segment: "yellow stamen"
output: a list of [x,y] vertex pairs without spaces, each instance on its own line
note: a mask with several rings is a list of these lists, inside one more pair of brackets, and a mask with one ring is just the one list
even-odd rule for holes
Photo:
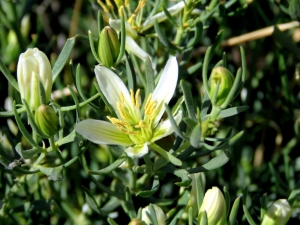
[[134,93],[132,89],[130,91],[131,101],[134,106],[135,104]]
[[126,113],[125,113],[123,108],[119,102],[117,104],[117,108],[120,114],[123,119],[127,119]]
[[135,126],[135,128],[148,128],[147,124],[142,121],[143,120],[140,120],[138,125]]
[[98,3],[103,9],[106,13],[109,13],[109,9],[101,0],[97,0]]
[[148,105],[146,109],[145,107],[145,114],[150,115],[152,113],[156,106],[156,102],[155,101],[151,101]]
[[131,16],[128,20],[129,23],[132,23],[133,20],[136,16],[140,9],[141,9],[145,6],[146,2],[146,0],[140,0],[138,4],[138,5],[135,10],[132,14]]
[[130,0],[125,0],[125,5],[128,9],[129,5]]
[[140,89],[138,89],[135,96],[135,106],[138,108],[140,108],[139,99]]
[[123,1],[121,0],[114,0],[114,1],[118,8],[119,8],[123,5]]
[[106,0],[106,4],[112,11],[114,8],[114,7],[111,1],[110,0]]
[[124,16],[124,7],[122,6],[120,6],[118,10],[118,11],[120,18],[123,18]]
[[145,109],[149,107],[148,106],[152,99],[152,93],[150,93],[147,100],[145,105]]

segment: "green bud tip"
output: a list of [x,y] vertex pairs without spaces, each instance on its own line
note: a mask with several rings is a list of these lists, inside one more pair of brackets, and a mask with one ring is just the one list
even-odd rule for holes
[[59,121],[57,116],[53,108],[50,106],[42,104],[37,109],[35,113],[35,121],[38,126],[45,135],[50,137],[54,135],[59,129]]
[[102,61],[103,66],[110,67],[114,64],[119,54],[120,48],[120,44],[117,33],[116,32],[112,27],[106,25],[100,33],[99,37],[98,48],[98,53],[101,63]]
[[[213,69],[210,80],[210,85],[211,89],[209,94],[211,99],[213,100],[215,96],[216,100],[214,104],[216,106],[221,106],[225,101],[233,85],[234,80],[234,76],[233,75],[227,68],[220,66]],[[218,87],[218,91],[216,90]],[[213,95],[217,94],[216,95],[216,96]]]

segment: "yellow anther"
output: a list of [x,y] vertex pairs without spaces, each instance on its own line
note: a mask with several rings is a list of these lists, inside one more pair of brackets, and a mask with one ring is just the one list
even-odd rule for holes
[[138,125],[135,126],[135,128],[148,128],[147,124],[142,121],[144,120],[140,120]]
[[126,113],[125,113],[123,108],[119,102],[117,104],[117,108],[120,114],[123,119],[127,119]]
[[145,6],[146,2],[146,0],[140,0],[138,4],[138,5],[135,10],[132,14],[128,20],[129,23],[132,23],[132,21],[136,16],[140,9],[141,9]]
[[106,4],[112,11],[114,8],[114,7],[111,1],[110,0],[106,0]]
[[124,7],[122,6],[120,6],[118,10],[118,11],[120,18],[123,18],[124,16]]
[[130,0],[125,0],[125,5],[128,9],[130,1]]
[[98,3],[103,9],[106,13],[109,13],[109,9],[101,0],[97,0]]
[[140,108],[139,99],[140,89],[138,89],[135,95],[135,106],[138,108]]
[[146,102],[145,107],[145,111],[147,109],[149,104],[152,99],[152,93],[150,93]]
[[114,0],[114,1],[118,8],[120,8],[123,4],[122,0]]
[[132,89],[130,91],[131,100],[133,105],[135,105],[134,93]]
[[145,114],[151,115],[150,114],[152,113],[156,106],[156,102],[152,100],[148,105],[146,109],[145,107]]

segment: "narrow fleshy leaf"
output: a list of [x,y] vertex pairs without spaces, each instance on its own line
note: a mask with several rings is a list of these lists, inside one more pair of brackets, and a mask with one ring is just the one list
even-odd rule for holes
[[222,110],[218,116],[218,119],[225,118],[236,115],[242,112],[247,110],[250,107],[246,106],[236,106],[238,107],[233,107],[228,109]]
[[194,120],[196,120],[195,105],[194,107],[192,92],[191,94],[191,89],[189,85],[183,80],[181,80],[180,83],[183,93],[186,107],[188,112],[189,117],[193,119]]
[[186,170],[190,173],[193,173],[206,171],[216,169],[222,166],[228,162],[229,161],[229,157],[227,152],[223,151],[222,153],[217,156],[213,158],[208,162],[204,164],[201,166],[194,168]]
[[61,51],[59,56],[52,69],[53,81],[54,82],[65,65],[68,60],[70,56],[72,51],[75,44],[75,38],[73,37],[74,38],[69,38],[66,42],[62,50]]
[[189,176],[189,173],[184,169],[178,169],[180,170],[176,170],[174,171],[174,175],[175,175],[181,178],[182,181],[180,182],[176,182],[175,184],[181,187],[187,187],[191,184],[192,180]]
[[152,187],[151,190],[144,191],[140,191],[135,195],[140,196],[146,198],[151,196],[158,190],[160,185],[159,181],[159,177],[156,175],[155,174],[153,181]]
[[96,171],[88,170],[87,173],[97,175],[107,174],[110,173],[121,165],[128,157],[126,154],[122,154],[121,157],[119,157],[116,161],[112,163],[108,166],[100,170]]
[[0,57],[0,69],[3,74],[7,79],[12,86],[18,91],[19,91],[19,88],[18,83],[14,77],[12,75],[1,59]]
[[15,148],[18,153],[21,157],[25,159],[29,159],[35,155],[39,153],[43,152],[42,148],[33,148],[29,150],[24,151],[22,147],[22,143],[18,143]]
[[230,213],[229,218],[228,225],[235,225],[236,219],[238,213],[240,201],[240,197],[237,197],[239,198],[235,198],[237,199],[235,200]]

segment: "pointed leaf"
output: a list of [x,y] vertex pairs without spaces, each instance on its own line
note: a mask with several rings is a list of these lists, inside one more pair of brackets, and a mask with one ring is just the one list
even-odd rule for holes
[[158,176],[156,175],[155,174],[153,181],[152,187],[151,190],[145,191],[140,191],[135,195],[140,196],[146,198],[152,196],[158,189],[160,185]]

